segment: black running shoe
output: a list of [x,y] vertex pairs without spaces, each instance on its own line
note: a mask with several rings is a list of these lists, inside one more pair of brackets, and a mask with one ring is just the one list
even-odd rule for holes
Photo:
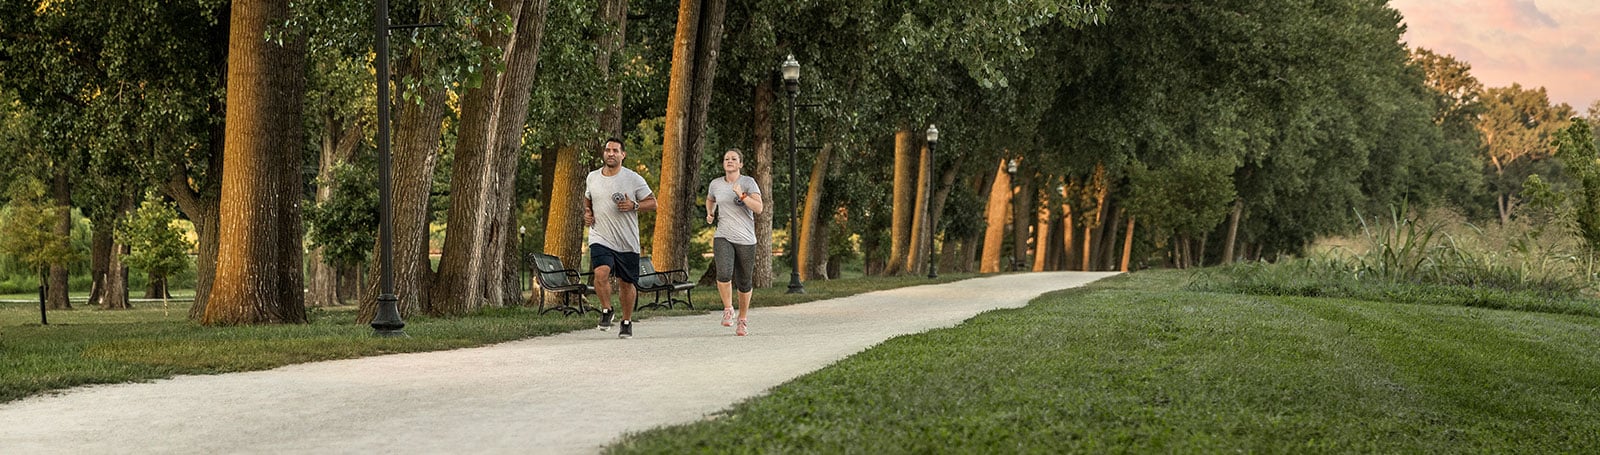
[[623,320],[620,324],[619,338],[627,339],[632,337],[632,322],[628,320]]
[[600,311],[601,315],[597,328],[602,331],[607,331],[613,324],[613,311],[610,309],[603,309]]

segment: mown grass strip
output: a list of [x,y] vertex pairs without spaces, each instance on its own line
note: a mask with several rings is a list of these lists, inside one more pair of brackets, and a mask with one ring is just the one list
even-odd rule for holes
[[1156,271],[1104,280],[1087,288],[1051,294],[1023,308],[985,313],[957,327],[896,338],[697,423],[633,434],[606,450],[612,453],[868,453],[1275,452],[1511,452],[1560,453],[1590,451],[1600,439],[1600,319],[1591,317],[1319,298],[1254,296],[1185,290],[1186,272]]

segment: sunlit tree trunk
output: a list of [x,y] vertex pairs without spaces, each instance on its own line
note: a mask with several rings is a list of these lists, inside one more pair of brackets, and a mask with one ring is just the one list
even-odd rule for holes
[[908,248],[905,268],[908,273],[915,274],[921,274],[925,272],[926,256],[931,245],[929,239],[930,229],[928,212],[931,194],[933,176],[929,167],[929,151],[925,144],[919,144],[923,141],[916,141],[918,153],[916,172],[916,180],[912,220],[911,240]]
[[1053,215],[1049,202],[1050,196],[1041,194],[1039,201],[1039,209],[1035,211],[1036,224],[1033,234],[1034,238],[1035,252],[1032,265],[1032,271],[1038,272],[1045,271],[1047,262],[1052,253],[1051,246],[1051,227]]
[[801,265],[799,273],[802,280],[809,280],[819,277],[826,279],[826,240],[822,218],[824,213],[831,213],[821,207],[823,188],[823,181],[834,146],[830,143],[822,147],[812,164],[803,212],[799,237],[798,260]]
[[907,269],[908,250],[912,247],[915,201],[919,199],[916,195],[915,181],[917,173],[915,140],[909,128],[903,126],[895,132],[894,149],[894,160],[891,211],[890,255],[884,271],[884,275],[899,275]]
[[710,99],[716,60],[720,45],[724,0],[680,0],[671,65],[663,143],[661,171],[651,255],[658,269],[686,269],[690,215],[693,211],[695,191],[703,185],[697,182],[699,156],[703,152],[704,126]]
[[1135,219],[1134,215],[1129,215],[1123,244],[1121,264],[1119,270],[1122,272],[1128,272],[1132,250],[1133,241],[1134,237]]
[[301,121],[303,99],[305,50],[300,38],[292,38],[280,44],[263,39],[270,27],[289,18],[288,0],[237,3],[231,7],[228,72],[226,142],[224,154],[217,275],[201,322],[211,325],[305,322],[300,170],[303,128]]
[[979,273],[996,273],[1001,271],[1001,251],[1003,247],[1006,220],[1012,194],[1010,176],[1006,171],[1007,163],[1003,157],[1000,162],[990,189],[985,211],[987,224],[982,251],[982,259],[980,263]]

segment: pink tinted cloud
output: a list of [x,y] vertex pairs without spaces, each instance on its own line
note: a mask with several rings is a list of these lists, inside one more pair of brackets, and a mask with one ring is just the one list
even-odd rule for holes
[[1527,87],[1547,87],[1553,102],[1564,102],[1582,111],[1600,97],[1600,2],[1592,0],[1391,0],[1391,6],[1402,13],[1408,31],[1403,38],[1409,45],[1451,55],[1470,64],[1476,77],[1488,87],[1508,86],[1515,82]]

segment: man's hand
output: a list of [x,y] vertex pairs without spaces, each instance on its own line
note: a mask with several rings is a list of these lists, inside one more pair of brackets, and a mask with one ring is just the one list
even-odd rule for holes
[[590,209],[586,208],[584,210],[584,225],[587,227],[591,227],[595,224],[595,219],[593,213]]
[[628,199],[623,199],[616,202],[616,206],[618,211],[625,212],[637,210],[638,206],[638,203]]

